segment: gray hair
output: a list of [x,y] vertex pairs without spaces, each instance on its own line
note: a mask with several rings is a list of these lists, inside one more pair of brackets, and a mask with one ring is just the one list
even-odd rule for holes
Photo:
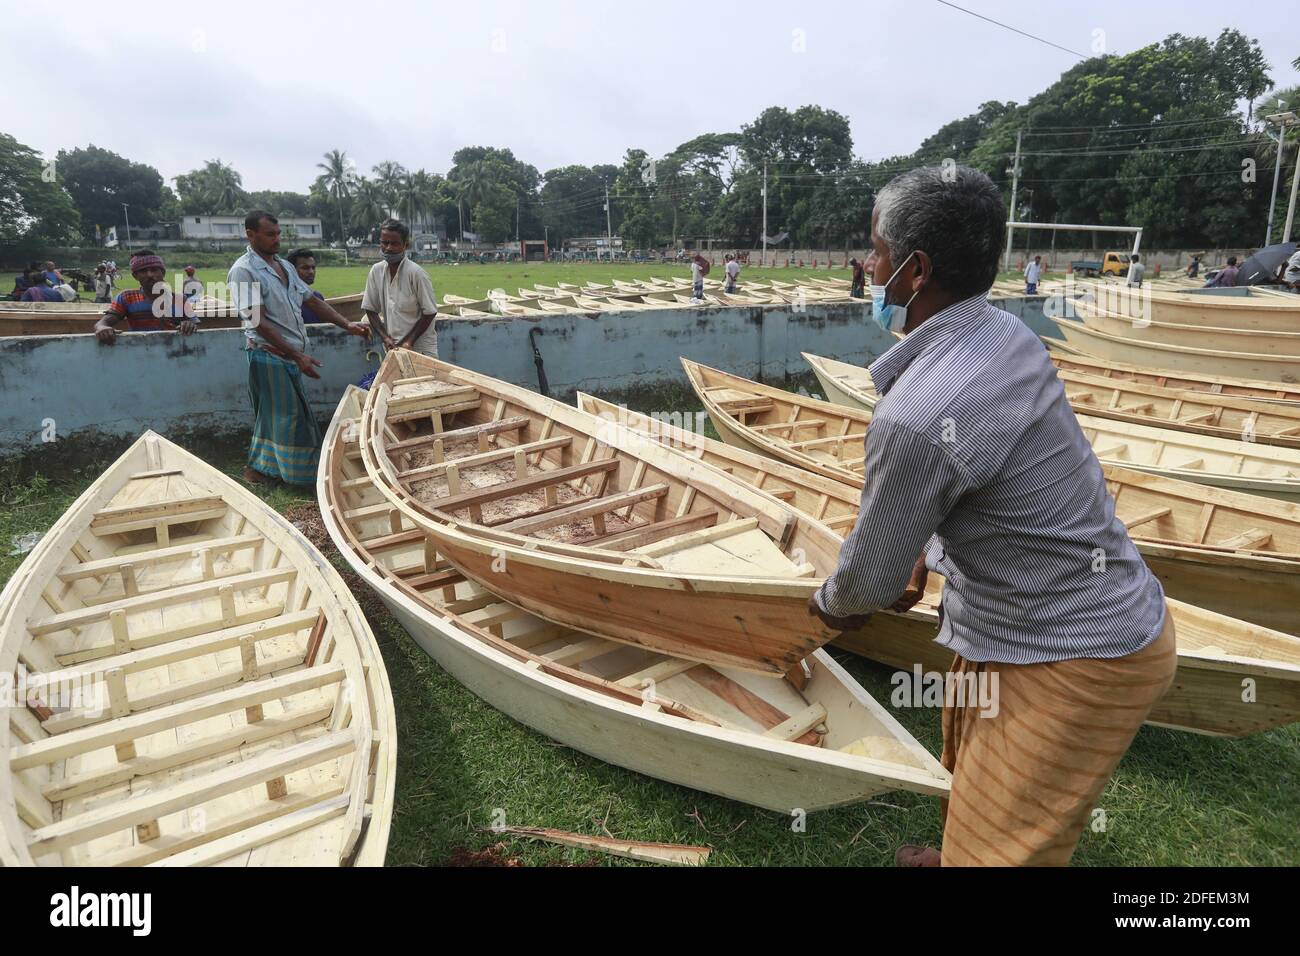
[[391,231],[399,234],[404,244],[409,242],[410,234],[409,228],[406,224],[395,218],[388,218],[380,225],[380,231]]
[[896,269],[914,252],[923,251],[931,258],[933,281],[949,293],[966,297],[987,291],[996,279],[999,257],[1006,233],[1006,211],[999,189],[986,174],[966,166],[925,166],[905,172],[889,182],[875,198],[876,232],[888,247],[891,261]]

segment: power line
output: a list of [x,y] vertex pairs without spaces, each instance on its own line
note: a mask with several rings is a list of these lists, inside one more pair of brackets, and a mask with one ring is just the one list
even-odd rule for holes
[[960,6],[947,0],[936,0],[941,4],[1016,33],[1075,56],[1083,60],[1090,58],[1086,55],[1062,46],[1054,42],[1014,27]]

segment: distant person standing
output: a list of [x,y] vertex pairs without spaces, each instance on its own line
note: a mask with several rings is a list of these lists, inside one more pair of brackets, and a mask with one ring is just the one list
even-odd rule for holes
[[1197,254],[1192,256],[1192,258],[1187,268],[1186,274],[1188,278],[1197,278],[1199,275],[1201,255]]
[[1131,258],[1131,263],[1128,271],[1127,284],[1128,287],[1137,288],[1141,287],[1145,269],[1144,265],[1140,261],[1140,255],[1134,254]]
[[383,260],[372,267],[367,277],[361,308],[387,348],[409,348],[431,357],[437,358],[436,332],[432,326],[437,314],[434,291],[428,273],[406,255],[409,244],[409,227],[397,219],[388,219],[380,226],[380,248]]
[[865,298],[865,271],[863,263],[853,257],[849,263],[852,268],[852,272],[850,296],[854,298]]
[[[291,252],[287,258],[292,263],[303,282],[310,287],[314,285],[317,268],[314,254],[311,249],[301,248]],[[325,321],[316,317],[305,303],[302,309],[303,322],[307,324],[316,324]],[[324,297],[319,291],[312,289],[312,297],[323,301]]]
[[94,275],[94,303],[108,304],[112,299],[112,286],[111,279],[108,275],[106,267],[102,264],[96,267]]
[[1037,289],[1041,276],[1041,256],[1036,255],[1033,259],[1026,267],[1024,272],[1025,282],[1025,295],[1033,295],[1037,293]]
[[1238,273],[1237,257],[1229,256],[1225,267],[1218,272],[1207,284],[1206,288],[1222,288],[1235,286]]
[[692,285],[692,301],[697,304],[704,302],[704,278],[709,270],[709,264],[703,255],[697,252],[691,259]]
[[737,282],[741,269],[740,263],[738,262],[733,254],[729,253],[725,256],[726,263],[725,268],[726,279],[724,287],[724,291],[729,294],[733,294],[736,292]]

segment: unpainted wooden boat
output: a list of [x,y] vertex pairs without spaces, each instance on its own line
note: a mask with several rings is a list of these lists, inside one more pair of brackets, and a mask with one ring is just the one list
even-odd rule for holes
[[1193,373],[1198,376],[1230,376],[1234,378],[1293,384],[1300,382],[1300,358],[1252,353],[1218,351],[1157,342],[1145,341],[1125,335],[1116,335],[1088,326],[1080,320],[1047,316],[1060,330],[1068,345],[1090,356],[1110,361],[1140,366],[1152,370],[1167,370],[1171,373]]
[[1276,404],[1300,404],[1300,387],[1290,387],[1272,382],[1207,374],[1199,374],[1157,369],[1094,357],[1071,348],[1065,343],[1045,339],[1051,361],[1061,371],[1073,371],[1118,380],[1135,382],[1183,391],[1206,392]]
[[1238,294],[1193,293],[1188,291],[1145,289],[1136,296],[1124,287],[1089,287],[1097,305],[1107,311],[1123,315],[1146,314],[1153,322],[1258,332],[1300,332],[1300,297],[1283,293],[1282,299],[1263,290],[1248,289]]
[[382,865],[388,839],[395,778],[396,731],[391,693],[374,636],[339,575],[290,523],[223,474],[152,432],[146,432],[47,532],[0,594],[0,672],[15,677],[23,706],[10,706],[0,730],[0,862],[6,865]]
[[[1103,464],[1103,471],[1119,518],[1170,597],[1288,634],[1300,634],[1300,505],[1206,486]],[[661,418],[653,418],[578,392],[578,405],[585,411],[608,418],[700,460],[785,501],[844,535],[851,529],[858,511],[862,487],[827,478],[776,460],[718,442]]]
[[870,413],[824,402],[759,383],[681,358],[684,371],[720,436],[728,444],[861,487],[865,433],[870,420]]
[[949,790],[948,772],[824,651],[814,651],[797,681],[775,680],[659,654],[547,621],[504,601],[454,570],[422,530],[393,507],[365,470],[359,442],[363,392],[349,387],[324,438],[317,492],[325,527],[344,558],[425,651],[464,686],[496,708],[551,739],[605,761],[647,775],[777,811],[814,810],[856,803],[895,788],[942,796]]
[[551,621],[704,663],[782,676],[834,635],[805,609],[819,578],[832,568],[840,542],[831,530],[775,500],[631,432],[519,387],[405,350],[390,351],[366,400],[363,416],[363,461],[390,503],[425,531],[454,566],[483,587]]
[[[1134,539],[1166,587],[1178,637],[1179,667],[1173,687],[1151,712],[1150,723],[1199,733],[1238,736],[1300,721],[1300,638],[1279,631],[1267,620],[1252,623],[1177,600],[1181,593],[1195,594],[1199,602],[1255,612],[1296,632],[1300,610],[1300,506],[1264,500],[1103,465],[1120,516],[1136,536],[1146,531],[1169,538]],[[859,489],[805,471],[801,480],[795,468],[631,412],[579,393],[584,409],[611,417],[667,446],[684,450],[750,484],[759,483],[799,509],[811,508],[856,516]],[[942,577],[932,574],[921,602],[904,616],[881,610],[864,630],[837,637],[836,645],[905,670],[947,671],[953,655],[935,642]],[[1241,691],[1247,678],[1266,691],[1270,706],[1266,713],[1256,706],[1264,697],[1243,701]]]
[[1115,336],[1137,341],[1197,349],[1206,351],[1266,355],[1300,360],[1300,331],[1267,331],[1199,325],[1188,325],[1146,319],[1140,311],[1135,315],[1111,313],[1081,301],[1075,304],[1076,313],[1085,326]]
[[[1057,369],[1072,408],[1079,414],[1182,432],[1296,449],[1300,447],[1300,409],[1204,392],[1185,391]],[[873,409],[878,397],[866,368],[803,352],[831,402],[853,408]]]

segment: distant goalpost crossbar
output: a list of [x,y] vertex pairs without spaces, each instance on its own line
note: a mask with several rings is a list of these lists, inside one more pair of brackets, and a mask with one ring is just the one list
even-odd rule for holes
[[1133,227],[1125,226],[1029,222],[1010,221],[1006,223],[1008,230],[1008,241],[1007,252],[1004,263],[1004,268],[1009,268],[1009,263],[1011,247],[1011,236],[1015,228],[1056,230],[1086,232],[1092,231],[1105,232],[1134,233],[1134,239],[1131,254],[1135,255],[1139,253],[1143,227]]

